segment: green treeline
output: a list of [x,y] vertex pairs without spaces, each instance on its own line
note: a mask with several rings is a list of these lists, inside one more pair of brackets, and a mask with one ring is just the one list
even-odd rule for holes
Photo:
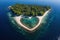
[[10,8],[16,15],[20,15],[31,16],[39,16],[37,15],[42,16],[45,12],[46,11],[51,8],[48,6],[42,6],[30,5],[18,4],[16,4],[10,7]]

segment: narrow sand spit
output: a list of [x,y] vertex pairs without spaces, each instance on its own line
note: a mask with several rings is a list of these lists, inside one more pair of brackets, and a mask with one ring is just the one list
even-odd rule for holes
[[46,16],[47,12],[48,14],[51,9],[49,9],[49,10],[45,12],[43,16],[36,16],[39,20],[38,24],[34,27],[32,28],[31,29],[22,24],[20,20],[21,20],[22,16],[21,15],[16,17],[13,17],[17,24],[26,30],[30,31],[31,32],[32,32],[38,28],[41,23],[42,19]]

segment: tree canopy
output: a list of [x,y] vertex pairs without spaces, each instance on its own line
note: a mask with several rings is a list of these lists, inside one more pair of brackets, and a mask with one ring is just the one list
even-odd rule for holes
[[37,15],[42,16],[43,15],[45,11],[49,10],[51,8],[48,6],[42,6],[32,5],[20,4],[16,4],[10,7],[10,8],[16,15],[20,15],[31,16],[39,16]]

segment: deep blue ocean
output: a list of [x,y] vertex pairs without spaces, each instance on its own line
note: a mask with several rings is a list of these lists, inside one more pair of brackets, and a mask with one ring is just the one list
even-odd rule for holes
[[0,40],[28,40],[26,39],[25,38],[25,37],[19,33],[18,33],[13,29],[9,23],[8,17],[7,14],[8,10],[9,11],[8,7],[16,3],[27,4],[40,5],[47,5],[51,6],[51,7],[53,11],[54,12],[51,12],[55,14],[55,18],[54,19],[50,25],[50,28],[46,35],[46,36],[43,37],[37,40],[57,40],[60,35],[60,1],[58,0],[53,1],[55,0],[51,1],[53,0],[46,1],[48,0],[45,1],[41,0],[43,1],[37,0],[0,0]]

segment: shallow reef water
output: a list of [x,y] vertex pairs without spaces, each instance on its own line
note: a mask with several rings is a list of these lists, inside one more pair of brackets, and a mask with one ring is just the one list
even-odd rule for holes
[[[43,19],[42,21],[41,24],[38,29],[33,32],[29,32],[20,27],[19,25],[17,25],[17,23],[13,19],[11,16],[9,16],[9,19],[11,23],[10,23],[12,26],[18,33],[21,33],[22,35],[24,35],[27,40],[38,40],[39,37],[41,38],[41,37],[44,37],[46,33],[48,31],[50,27],[49,26],[51,22],[52,22],[55,16],[53,13],[51,13],[52,11],[48,13]],[[31,28],[34,27],[34,25],[36,25],[38,21],[38,19],[36,17],[33,17],[30,19],[27,17],[27,18],[22,18],[22,20],[21,19],[22,23],[24,23],[25,25],[29,26]],[[9,15],[9,13],[11,13],[11,12],[8,12],[8,15]],[[29,25],[26,25],[29,24]],[[31,27],[31,26],[33,26]],[[51,14],[50,13],[51,13]]]
[[30,17],[26,18],[22,18],[20,21],[26,26],[30,28],[32,28],[37,25],[38,21],[39,21],[38,18],[34,17],[33,16],[30,20],[29,18]]

